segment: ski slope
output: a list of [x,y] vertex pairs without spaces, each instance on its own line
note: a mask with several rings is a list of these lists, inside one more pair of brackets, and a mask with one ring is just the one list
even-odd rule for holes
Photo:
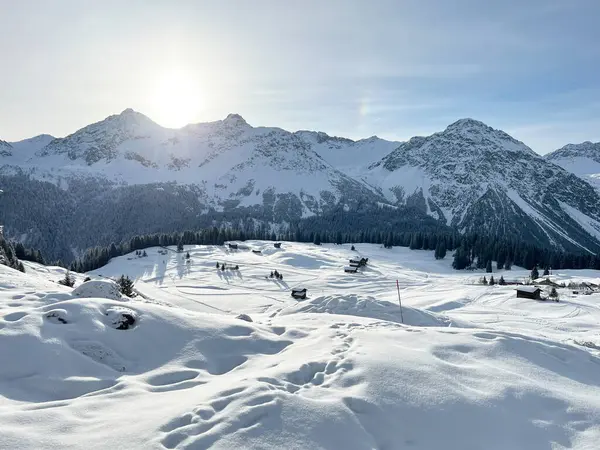
[[[148,257],[122,256],[88,275],[101,282],[82,284],[84,275],[76,274],[76,290],[57,285],[65,270],[27,263],[27,274],[0,267],[0,448],[47,449],[386,449],[596,449],[600,436],[600,294],[578,295],[565,288],[558,303],[515,298],[514,286],[484,286],[477,283],[482,273],[452,271],[450,255],[438,262],[431,252],[357,244],[355,253],[347,246],[286,243],[276,250],[270,242],[250,241],[245,251],[213,246],[186,246],[184,253],[158,248],[146,249]],[[123,274],[133,277],[138,295],[135,299],[116,299],[108,281]],[[553,272],[555,282],[586,281],[600,283],[600,271]],[[370,262],[359,274],[344,273],[349,257],[366,256]],[[525,279],[529,273],[518,269],[492,274],[508,281]],[[136,319],[132,329],[117,329],[118,320],[124,313]],[[294,300],[289,292],[298,287],[308,288],[307,300]],[[275,269],[284,276],[281,281],[268,277]],[[217,262],[240,269],[217,270]],[[398,307],[397,279],[403,308]],[[252,323],[236,317],[246,313]]]

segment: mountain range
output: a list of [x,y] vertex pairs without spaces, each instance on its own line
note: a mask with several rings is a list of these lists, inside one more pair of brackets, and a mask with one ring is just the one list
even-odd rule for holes
[[504,132],[472,119],[460,119],[442,131],[426,137],[415,137],[406,142],[393,142],[374,137],[356,141],[312,131],[289,132],[279,128],[250,126],[239,114],[231,114],[221,121],[188,125],[180,129],[163,128],[141,113],[129,109],[59,139],[45,134],[19,142],[0,141],[0,181],[5,192],[0,202],[0,211],[7,236],[40,248],[53,258],[71,259],[87,247],[126,239],[135,234],[182,229],[219,223],[245,222],[246,226],[286,226],[313,216],[335,215],[337,211],[356,212],[390,207],[402,215],[408,208],[458,231],[513,237],[542,246],[555,247],[572,252],[600,252],[600,191],[591,186],[600,170],[600,144],[569,145],[543,158]]

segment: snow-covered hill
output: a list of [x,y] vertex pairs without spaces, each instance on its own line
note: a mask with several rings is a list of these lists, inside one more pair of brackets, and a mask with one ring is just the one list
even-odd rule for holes
[[569,248],[586,248],[597,252],[600,235],[600,196],[588,183],[548,162],[525,145],[505,133],[472,119],[463,119],[451,124],[445,131],[426,137],[416,137],[403,144],[376,164],[372,164],[369,180],[380,185],[389,201],[414,204],[463,231],[487,232],[493,234],[507,233],[544,244],[550,243]]
[[547,160],[557,165],[587,181],[598,189],[600,189],[600,143],[593,143],[588,141],[580,144],[569,144],[545,156]]
[[[177,130],[161,127],[139,112],[128,109],[60,139],[45,135],[16,143],[0,143],[0,182],[19,192],[28,192],[28,207],[19,206],[17,194],[5,202],[14,204],[14,215],[6,214],[6,230],[8,235],[44,249],[51,247],[52,258],[83,250],[79,242],[55,253],[54,235],[36,225],[39,215],[52,216],[45,220],[57,224],[62,216],[52,217],[54,209],[85,210],[94,226],[107,229],[117,226],[106,209],[117,209],[127,216],[120,236],[128,237],[140,233],[173,230],[173,222],[188,227],[192,218],[216,212],[231,214],[271,224],[292,223],[307,217],[342,211],[357,211],[380,204],[412,207],[462,231],[506,235],[542,246],[557,246],[570,251],[600,251],[600,194],[579,178],[549,162],[507,134],[471,119],[462,119],[430,137],[416,137],[404,143],[386,141],[375,137],[356,141],[311,131],[290,132],[277,128],[253,127],[236,113],[216,122],[192,124]],[[176,204],[173,220],[165,221],[160,214],[147,214],[150,209]],[[93,241],[99,233],[83,240],[89,245],[110,243]],[[134,224],[152,222],[151,230]],[[54,198],[65,204],[53,205]]]
[[[89,275],[102,280],[125,273],[132,277],[140,295],[134,299],[117,298],[105,288],[110,282],[83,284],[83,275],[77,275],[76,291],[56,284],[65,271],[28,262],[26,275],[0,265],[0,444],[0,448],[39,449],[208,449],[445,449],[533,450],[555,448],[594,449],[600,437],[600,342],[597,331],[599,295],[573,295],[571,290],[559,289],[561,302],[541,302],[516,298],[513,286],[486,286],[474,284],[481,274],[452,272],[449,260],[435,260],[431,251],[411,251],[405,248],[383,249],[371,244],[357,244],[357,253],[344,246],[317,246],[284,242],[278,251],[269,242],[255,241],[246,244],[262,253],[214,247],[188,247],[190,262],[171,248],[165,256],[159,248],[147,249],[148,257],[122,256]],[[600,271],[565,271],[552,274],[556,282],[584,280],[600,283]],[[357,275],[342,272],[347,259],[358,254],[369,258],[369,265]],[[309,289],[306,301],[290,298],[290,288],[303,286]],[[513,281],[528,274],[520,269],[493,274]],[[216,270],[215,262],[239,264],[239,270]],[[277,268],[284,280],[269,279],[267,274]],[[399,279],[403,311],[399,307],[395,279]],[[252,323],[237,317],[241,312],[249,315]]]

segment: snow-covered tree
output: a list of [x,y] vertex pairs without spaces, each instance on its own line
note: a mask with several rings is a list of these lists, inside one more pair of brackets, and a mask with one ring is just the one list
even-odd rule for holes
[[534,266],[531,272],[530,276],[531,280],[535,280],[535,279],[539,278],[539,273],[537,267],[538,266]]
[[70,275],[70,271],[67,270],[67,271],[64,278],[59,281],[59,284],[70,287],[73,287],[75,283],[75,282],[74,278]]
[[133,292],[134,285],[133,281],[127,276],[123,275],[122,274],[117,283],[118,283],[120,291],[122,294],[128,297],[133,297],[134,295],[134,290]]

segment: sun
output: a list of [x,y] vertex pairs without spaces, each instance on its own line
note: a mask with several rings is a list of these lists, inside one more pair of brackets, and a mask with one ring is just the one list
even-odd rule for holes
[[153,94],[153,103],[154,115],[157,122],[166,127],[173,128],[179,128],[195,121],[202,110],[203,104],[200,89],[200,80],[196,80],[190,74],[183,70],[172,70],[163,74],[157,78]]

